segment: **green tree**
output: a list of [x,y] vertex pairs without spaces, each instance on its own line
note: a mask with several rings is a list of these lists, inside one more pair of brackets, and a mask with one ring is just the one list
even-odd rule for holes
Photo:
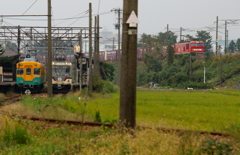
[[150,54],[146,54],[143,60],[147,67],[147,71],[149,72],[150,71],[157,72],[161,70],[162,68],[162,64],[159,58],[157,57],[156,56],[154,53],[148,53]]
[[193,40],[194,38],[194,37],[188,34],[186,36],[185,34],[185,39],[188,40]]
[[108,63],[102,62],[100,66],[100,71],[102,79],[105,80],[113,81],[114,79],[114,73],[115,69],[113,65],[114,64],[110,64]]
[[240,38],[238,38],[236,44],[236,49],[239,53],[240,51]]
[[158,35],[156,37],[157,41],[165,44],[172,44],[176,43],[177,35],[174,35],[176,34],[170,31],[166,32],[162,33],[163,32],[158,33]]
[[5,51],[1,43],[0,45],[0,55],[2,55]]
[[205,44],[205,51],[207,51],[211,48],[212,42],[212,36],[210,36],[210,33],[206,31],[204,31],[200,30],[202,31],[197,31],[196,37],[200,40],[198,41],[203,41]]
[[144,33],[145,34],[142,34],[141,38],[138,45],[140,47],[142,47],[146,49],[146,53],[148,53],[152,52],[153,46],[154,48],[155,38],[148,34],[148,35]]
[[236,43],[232,40],[229,45],[229,49],[228,47],[229,51],[230,52],[232,53],[235,52],[236,48]]
[[167,61],[169,65],[173,63],[174,61],[174,49],[172,45],[168,45],[167,52],[168,54]]

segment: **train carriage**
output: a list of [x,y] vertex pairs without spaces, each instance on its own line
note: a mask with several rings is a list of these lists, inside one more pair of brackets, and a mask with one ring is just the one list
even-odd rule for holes
[[29,57],[28,55],[28,58],[25,58],[24,61],[20,62],[16,64],[16,84],[17,88],[21,91],[34,92],[36,91],[37,92],[43,89],[45,81],[45,76],[46,72],[45,67],[44,65],[38,62],[37,63],[35,59]]
[[52,82],[53,92],[58,93],[56,92],[61,92],[65,93],[70,91],[72,88],[72,78],[71,73],[72,67],[72,63],[68,62],[60,62],[54,61],[56,62],[52,62]]
[[204,54],[204,47],[205,49],[204,42],[202,41],[192,41],[188,42],[178,43],[174,44],[174,48],[175,54],[189,54],[191,52],[196,52],[198,54]]

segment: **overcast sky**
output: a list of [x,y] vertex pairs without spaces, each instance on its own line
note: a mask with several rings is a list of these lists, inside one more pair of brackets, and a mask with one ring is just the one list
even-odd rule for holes
[[[240,19],[240,0],[164,0],[138,0],[138,7],[139,8],[138,17],[140,22],[138,32],[140,34],[144,33],[149,34],[155,34],[166,31],[167,24],[169,24],[169,29],[179,35],[180,27],[187,29],[181,33],[184,35],[188,34],[195,35],[197,31],[204,30],[209,31],[208,26],[212,30],[211,34],[214,41],[216,38],[215,25],[216,18],[218,15],[219,20],[232,19]],[[52,5],[53,19],[52,26],[62,26],[64,27],[69,26],[88,27],[88,13],[86,13],[89,7],[89,3],[92,3],[93,15],[100,14],[100,26],[117,34],[113,24],[117,22],[117,15],[110,11],[114,8],[123,8],[123,0],[52,0]],[[48,0],[0,0],[0,15],[47,15],[47,4]],[[3,21],[2,25],[40,26],[47,26],[47,17],[11,17],[15,19],[3,17]],[[240,20],[236,25],[228,24],[229,35],[229,39],[235,39],[240,38]],[[219,25],[223,25],[219,29],[219,39],[224,39],[224,21],[219,21]],[[74,18],[70,20],[60,20],[58,19],[71,18],[73,17],[82,17],[80,18]]]

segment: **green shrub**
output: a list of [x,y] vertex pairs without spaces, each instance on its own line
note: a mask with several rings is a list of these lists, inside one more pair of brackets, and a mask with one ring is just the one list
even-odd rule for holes
[[101,122],[101,120],[100,111],[98,111],[100,110],[96,111],[95,115],[95,119],[94,122]]
[[97,93],[102,92],[104,86],[103,82],[100,77],[101,76],[96,75],[95,73],[93,76],[93,91],[97,92],[99,92]]
[[106,93],[112,93],[117,92],[117,88],[112,82],[108,81],[103,81],[103,91]]
[[18,144],[28,144],[31,140],[30,136],[28,134],[27,130],[28,124],[23,123],[21,124],[17,122],[14,123],[13,127],[11,127],[11,123],[9,121],[7,117],[5,120],[5,125],[3,139],[6,142],[4,143],[11,144],[13,142],[14,142]]
[[232,149],[230,145],[228,143],[216,141],[217,140],[208,140],[205,145],[201,148],[199,152],[202,153],[204,153],[214,155],[230,155],[232,151]]

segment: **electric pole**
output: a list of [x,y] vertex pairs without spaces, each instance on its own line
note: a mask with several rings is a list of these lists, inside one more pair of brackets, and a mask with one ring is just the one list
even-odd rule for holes
[[80,48],[79,61],[80,61],[79,64],[80,65],[79,68],[79,90],[81,93],[82,89],[82,31],[81,29],[79,36],[79,44]]
[[113,46],[112,50],[114,51],[115,47],[114,49],[114,41],[115,37],[113,37]]
[[52,95],[52,44],[51,29],[52,25],[51,27],[51,0],[48,0],[48,58],[47,65],[48,63],[47,72],[48,90],[48,95],[51,99]]
[[119,29],[118,30],[118,50],[117,54],[118,60],[118,87],[120,87],[121,79],[120,81],[121,73],[121,60],[120,45],[120,34],[121,22],[120,24],[121,18],[121,14],[122,10],[120,8],[116,8],[118,9],[114,9],[110,11],[115,11],[115,13],[118,13],[118,22],[119,23],[115,24],[115,28]]
[[20,35],[20,25],[18,25],[18,36],[17,40],[18,48],[17,46],[18,50],[18,54],[20,54],[20,38],[21,40]]
[[226,55],[227,51],[227,21],[225,21],[225,51],[224,49]]
[[169,29],[169,25],[167,23],[167,42],[168,44],[169,32],[168,34]]
[[180,27],[180,43],[182,39],[182,27]]
[[95,43],[94,58],[94,73],[99,76],[100,76],[99,56],[99,16],[98,14],[95,18]]
[[92,92],[92,6],[90,2],[89,5],[89,84],[88,82],[89,91]]
[[138,0],[124,0],[123,5],[123,17],[122,26],[123,24],[122,33],[122,44],[122,48],[121,71],[121,76],[120,99],[120,124],[124,127],[135,129],[136,123],[136,79],[137,57],[137,34],[138,30],[137,25],[139,22],[137,18],[138,12]]
[[222,88],[222,56],[220,52],[220,85]]
[[216,56],[218,53],[218,17],[217,15],[216,24]]

